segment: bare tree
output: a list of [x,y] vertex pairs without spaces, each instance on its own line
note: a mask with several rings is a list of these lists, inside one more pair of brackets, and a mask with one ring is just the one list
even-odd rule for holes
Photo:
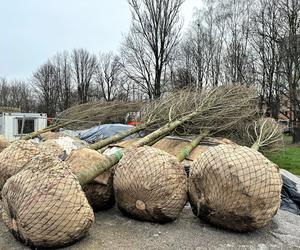
[[6,106],[20,108],[22,112],[30,112],[35,111],[35,100],[32,94],[32,91],[29,85],[22,81],[17,80],[9,81],[4,78],[0,78],[0,106]]
[[299,96],[300,92],[300,67],[299,69],[300,58],[300,4],[299,0],[283,0],[279,2],[280,8],[281,25],[283,26],[282,39],[280,43],[283,60],[283,65],[284,69],[283,76],[287,83],[288,96],[290,103],[290,121],[293,127],[294,132],[293,135],[293,139],[294,143],[300,142],[300,100]]
[[0,78],[0,105],[3,106],[9,106],[9,92],[10,94],[9,84],[7,80],[5,79],[7,78]]
[[224,38],[226,19],[217,2],[213,1],[206,1],[206,7],[197,11],[193,22],[183,43],[181,51],[186,64],[186,71],[189,71],[196,79],[196,87],[201,89],[205,85],[217,86],[220,84],[222,76],[222,68],[221,68],[224,57],[223,51],[224,49]]
[[59,98],[59,86],[57,82],[56,75],[56,69],[54,65],[48,60],[48,62],[44,64],[34,73],[32,85],[36,91],[40,106],[39,110],[42,112],[46,112],[47,113],[49,117],[55,117],[57,110],[57,101]]
[[179,14],[180,8],[184,1],[185,0],[128,0],[131,9],[132,17],[132,26],[130,31],[124,42],[122,50],[122,56],[127,75],[135,82],[141,85],[144,92],[148,94],[149,98],[156,98],[160,97],[162,90],[162,83],[163,71],[166,65],[169,62],[172,52],[178,43],[180,30],[181,28]]
[[195,87],[196,83],[195,78],[196,73],[195,73],[197,66],[195,66],[194,61],[196,57],[200,60],[202,60],[202,57],[199,57],[195,56],[194,40],[191,34],[188,34],[184,41],[182,43],[176,55],[175,54],[176,59],[173,64],[172,61],[170,65],[171,71],[171,84],[173,84],[173,87],[177,88],[181,88],[189,86],[190,87]]
[[107,101],[111,101],[115,99],[119,93],[120,89],[120,84],[119,79],[121,71],[120,57],[114,55],[111,51],[110,53],[100,54],[99,62],[98,67],[96,74],[96,81],[99,85],[101,89],[101,96]]
[[65,52],[56,54],[51,60],[51,61],[55,68],[55,74],[56,80],[59,90],[59,94],[58,105],[59,111],[62,111],[70,107],[72,102],[72,93],[73,89],[72,82],[72,70],[70,61],[69,54],[66,50]]
[[249,0],[223,0],[221,6],[223,10],[226,20],[226,56],[224,62],[227,69],[226,73],[227,81],[231,82],[235,84],[249,84],[247,80],[248,80],[247,75],[249,64],[249,49],[250,45],[249,42],[250,36],[251,18],[253,1]]
[[72,62],[73,70],[77,84],[78,98],[79,103],[85,103],[88,101],[89,89],[93,78],[97,69],[97,57],[86,50],[82,49],[75,49],[72,53]]
[[35,100],[33,95],[32,94],[32,90],[28,84],[22,81],[15,80],[10,83],[10,85],[9,106],[15,107],[19,107],[20,108],[22,112],[30,112],[35,111]]
[[253,22],[253,34],[251,39],[253,48],[257,56],[256,68],[257,78],[259,84],[260,96],[259,106],[260,106],[261,113],[264,113],[263,109],[265,105],[267,114],[278,120],[280,112],[281,90],[280,77],[280,73],[281,55],[280,57],[278,42],[280,38],[279,33],[280,25],[279,20],[278,1],[274,0],[270,1],[266,0],[260,0],[257,13],[254,13],[252,18]]

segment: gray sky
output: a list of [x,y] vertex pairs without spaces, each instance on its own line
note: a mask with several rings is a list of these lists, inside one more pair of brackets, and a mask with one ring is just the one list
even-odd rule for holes
[[[59,52],[76,48],[84,48],[96,53],[100,52],[117,51],[124,35],[129,29],[131,19],[128,4],[126,0],[0,0],[0,77],[5,76],[9,79],[25,79],[31,76],[33,71],[50,57]],[[184,28],[188,27],[194,8],[201,6],[201,0],[186,0],[182,10],[182,16],[185,22]]]

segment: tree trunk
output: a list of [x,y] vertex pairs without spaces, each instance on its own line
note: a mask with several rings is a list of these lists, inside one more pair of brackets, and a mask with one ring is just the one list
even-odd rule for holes
[[294,123],[296,125],[293,128],[293,143],[300,143],[300,124],[299,119],[300,121],[300,117],[298,117],[298,121]]
[[[123,155],[122,151],[118,151],[114,154],[109,156],[105,156],[104,160],[90,167],[83,169],[77,176],[81,185],[87,184],[101,174],[112,167],[119,162]],[[188,121],[192,119],[200,113],[199,109],[189,114],[176,121],[167,123],[167,124],[136,142],[131,145],[131,148],[143,146],[148,144],[154,141],[164,135],[169,133],[179,126]]]
[[23,140],[29,140],[34,138],[44,133],[60,128],[68,125],[74,122],[72,121],[67,122],[58,124],[56,124],[52,125],[45,128],[41,130],[34,132],[33,132],[29,134],[24,137],[23,136]]
[[193,149],[197,147],[198,145],[203,139],[205,137],[208,135],[208,131],[205,131],[198,136],[187,146],[180,152],[177,156],[178,161],[181,162],[188,157],[193,150]]
[[156,74],[155,83],[154,92],[154,96],[153,94],[154,99],[158,99],[161,95],[161,81],[160,83],[161,79],[160,80],[161,76],[161,73],[157,72]]

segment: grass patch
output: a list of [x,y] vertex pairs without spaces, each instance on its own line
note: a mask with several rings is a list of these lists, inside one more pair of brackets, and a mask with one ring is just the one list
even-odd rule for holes
[[300,175],[300,146],[292,145],[286,145],[282,150],[271,152],[265,152],[265,156],[275,163],[281,168],[285,169],[296,175]]
[[288,145],[292,144],[293,139],[292,136],[284,134],[283,137],[284,142],[287,146]]

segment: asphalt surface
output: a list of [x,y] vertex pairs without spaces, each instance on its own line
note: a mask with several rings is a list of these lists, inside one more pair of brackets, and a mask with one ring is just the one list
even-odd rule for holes
[[[179,219],[174,222],[162,225],[132,220],[125,217],[115,208],[102,212],[96,214],[96,220],[94,225],[91,229],[89,235],[74,245],[63,249],[77,250],[120,249],[145,249],[149,250],[156,249],[194,249],[198,250],[205,249],[232,249],[236,250],[241,249],[300,249],[300,216],[295,215],[285,211],[280,210],[271,223],[265,228],[249,233],[236,233],[213,227],[201,221],[193,215],[190,208],[186,205]],[[2,222],[0,222],[0,250],[13,249],[28,249],[16,240],[6,228]]]

